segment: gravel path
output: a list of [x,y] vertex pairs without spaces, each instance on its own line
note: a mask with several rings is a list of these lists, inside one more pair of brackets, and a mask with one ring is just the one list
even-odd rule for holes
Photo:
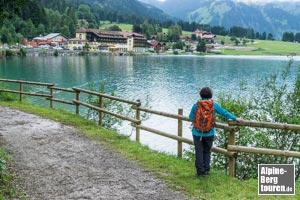
[[33,200],[48,200],[88,199],[99,200],[103,199],[114,200],[124,199],[128,200],[133,199],[143,200],[150,199],[181,200],[190,198],[170,189],[161,181],[157,179],[148,172],[142,169],[135,163],[105,148],[98,143],[80,135],[76,129],[72,127],[63,125],[59,123],[30,114],[4,107],[0,107],[0,137],[1,145],[13,152],[14,156],[14,168],[17,179],[18,187],[22,190]]

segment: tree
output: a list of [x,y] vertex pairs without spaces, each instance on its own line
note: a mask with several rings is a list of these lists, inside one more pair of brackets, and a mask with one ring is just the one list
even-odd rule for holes
[[28,37],[32,38],[36,36],[36,32],[37,32],[35,27],[32,21],[31,20],[27,20],[29,21],[26,21],[25,33],[24,37]]
[[224,27],[220,26],[213,26],[212,28],[211,26],[211,31],[213,34],[220,35],[224,36],[228,34],[228,32]]
[[161,33],[163,32],[157,34],[157,39],[158,41],[167,42],[168,40],[168,35],[165,33]]
[[138,33],[142,33],[142,29],[140,25],[141,24],[134,24],[132,30],[133,32]]
[[182,50],[184,46],[184,43],[180,40],[179,40],[173,45],[173,49],[181,49]]
[[111,31],[122,31],[122,30],[119,26],[115,25],[108,27],[108,30]]
[[29,1],[23,0],[2,0],[0,4],[0,24],[2,20],[7,18],[11,18],[18,12],[19,12],[21,8],[25,6]]
[[300,32],[299,32],[295,34],[295,42],[296,42],[300,43]]
[[174,25],[170,27],[169,28],[168,33],[168,37],[170,41],[175,42],[179,40],[181,35],[182,35],[182,31],[180,26],[178,25]]
[[83,48],[83,50],[84,52],[89,51],[90,47],[89,43],[87,42],[86,42]]
[[270,33],[269,32],[267,39],[268,40],[274,40],[274,38],[272,34]]
[[43,24],[39,24],[37,30],[37,34],[40,35],[45,35],[46,32],[45,27]]
[[237,37],[233,36],[230,38],[230,41],[234,42],[237,47],[240,42]]
[[11,43],[13,39],[12,35],[9,31],[9,29],[5,26],[3,26],[0,33],[1,37],[1,42],[4,43]]
[[290,42],[294,42],[295,39],[294,34],[295,33],[289,32],[284,32],[282,37],[282,41]]
[[150,39],[151,35],[156,34],[156,33],[152,25],[152,24],[149,23],[148,20],[145,20],[143,24],[142,25],[142,31],[146,38],[149,39]]
[[237,26],[234,26],[230,28],[230,32],[229,30],[231,36],[234,36],[242,38],[247,36],[247,29]]
[[261,36],[260,37],[261,40],[266,40],[267,36],[266,38],[266,32],[263,32]]
[[206,52],[206,45],[204,40],[199,40],[198,44],[197,45],[196,50],[199,52]]
[[248,30],[247,28],[247,33],[246,37],[250,39],[254,39],[255,37],[254,29],[250,28]]
[[260,38],[260,33],[258,32],[256,32],[255,38],[258,39]]
[[90,6],[85,4],[81,4],[80,6],[79,4],[78,11],[78,18],[81,19],[85,19],[88,23],[93,25],[93,26],[97,24],[96,22],[96,18],[92,11],[91,10]]
[[61,26],[62,17],[60,13],[57,11],[51,10],[47,10],[47,14],[49,23],[49,27],[47,31],[48,32],[60,32]]
[[68,26],[66,25],[64,25],[61,29],[61,31],[60,31],[64,36],[69,37],[71,36],[70,30]]
[[192,40],[195,41],[197,40],[196,34],[192,34],[191,37]]

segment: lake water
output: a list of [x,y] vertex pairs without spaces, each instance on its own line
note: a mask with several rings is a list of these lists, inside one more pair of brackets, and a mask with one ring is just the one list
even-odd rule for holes
[[[130,100],[135,100],[140,99],[142,103],[149,102],[149,106],[153,109],[176,114],[179,107],[184,109],[184,115],[187,116],[193,104],[199,97],[198,89],[204,86],[209,86],[214,90],[214,98],[221,92],[234,94],[233,96],[239,92],[241,82],[245,82],[253,86],[259,77],[267,77],[272,73],[284,69],[288,62],[289,58],[285,57],[270,57],[216,56],[177,56],[155,55],[153,56],[95,56],[83,57],[77,56],[63,57],[42,57],[36,56],[21,58],[0,59],[1,68],[0,69],[0,78],[54,83],[56,86],[66,88],[77,87],[89,89],[89,83],[94,82],[97,88],[104,80],[106,83],[106,88],[107,92],[114,92],[116,96]],[[143,131],[141,133],[141,142],[149,146],[154,149],[171,153],[176,152],[177,146],[175,141]],[[168,120],[154,116],[152,116],[142,124],[170,133],[176,134],[177,130],[177,125],[176,120]],[[121,132],[134,138],[134,132],[127,122],[120,129]],[[184,137],[191,138],[191,134],[189,128],[190,124],[185,124],[184,131]],[[30,88],[35,92],[41,88]],[[251,91],[240,91],[246,95]],[[293,65],[299,64],[298,57]]]

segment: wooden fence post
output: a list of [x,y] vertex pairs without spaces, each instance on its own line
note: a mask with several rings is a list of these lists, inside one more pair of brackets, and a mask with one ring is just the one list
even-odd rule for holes
[[22,82],[20,82],[19,89],[20,92],[19,97],[19,101],[22,102],[22,97],[23,87]]
[[[140,108],[141,104],[140,100],[137,100],[137,104],[138,103],[136,107],[136,120],[140,120],[141,116],[140,118]],[[139,142],[140,142],[140,128],[136,127],[136,141]],[[135,124],[138,125],[140,124]]]
[[[99,111],[98,113],[99,117],[99,122],[97,123],[101,126],[102,126],[103,120],[103,112]],[[99,96],[99,107],[102,108],[103,108],[103,97],[101,96]]]
[[[234,155],[233,157],[229,157],[229,175],[233,177],[235,177],[235,166],[236,158]],[[229,145],[234,145],[235,143],[235,130],[231,130],[229,133]]]
[[[79,101],[80,99],[80,91],[76,90],[75,89],[76,95],[76,100]],[[76,114],[79,115],[79,105],[80,104],[76,103]]]
[[[182,119],[179,119],[178,117],[178,137],[182,137],[183,125]],[[182,141],[178,140],[178,147],[177,154],[178,158],[182,158]],[[178,115],[183,115],[183,109],[179,108],[181,109],[178,109]]]
[[50,102],[50,108],[53,108],[53,100],[52,102],[53,96],[53,85],[49,87],[50,91],[50,97],[51,95]]

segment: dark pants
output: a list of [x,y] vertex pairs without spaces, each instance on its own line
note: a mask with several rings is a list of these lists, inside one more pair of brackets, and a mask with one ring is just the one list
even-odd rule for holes
[[210,168],[210,164],[211,154],[210,150],[212,146],[214,136],[205,137],[195,136],[193,134],[193,138],[195,147],[195,157],[196,155],[195,166],[197,171],[197,175],[199,176],[204,174],[205,172],[209,172]]

